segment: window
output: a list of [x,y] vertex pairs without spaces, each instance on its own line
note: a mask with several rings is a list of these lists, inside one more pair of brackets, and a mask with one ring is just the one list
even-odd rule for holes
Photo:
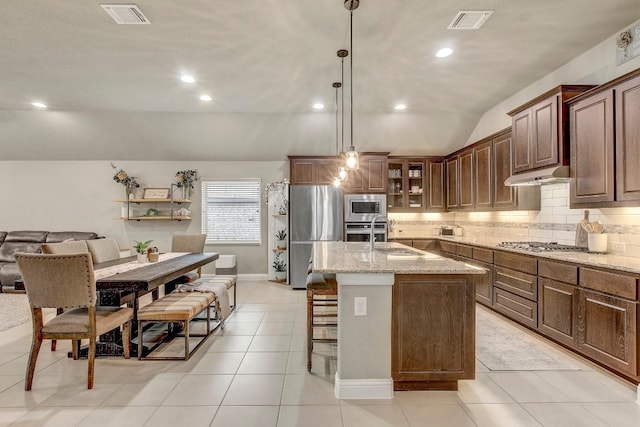
[[246,179],[244,180],[202,181],[203,209],[202,232],[207,235],[207,243],[261,244],[261,202],[260,179]]

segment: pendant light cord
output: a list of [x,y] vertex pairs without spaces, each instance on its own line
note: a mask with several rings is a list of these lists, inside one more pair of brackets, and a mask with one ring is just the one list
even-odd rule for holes
[[[344,90],[342,89],[341,92],[341,144],[341,148],[340,152],[344,154]],[[341,81],[342,87],[343,89],[344,85],[344,58],[341,58]]]
[[350,9],[350,143],[351,143],[350,147],[354,147],[353,142],[353,9]]
[[339,117],[338,112],[339,108],[338,97],[338,87],[336,87],[335,90],[335,95],[336,115],[336,157],[339,157],[339,132],[338,128],[339,124]]

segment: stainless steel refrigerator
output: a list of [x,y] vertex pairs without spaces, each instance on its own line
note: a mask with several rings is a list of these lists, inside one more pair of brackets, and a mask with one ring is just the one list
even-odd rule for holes
[[289,206],[290,212],[290,248],[289,277],[292,288],[302,289],[306,288],[307,271],[314,241],[343,241],[343,194],[342,189],[331,186],[317,185],[291,185],[290,190]]

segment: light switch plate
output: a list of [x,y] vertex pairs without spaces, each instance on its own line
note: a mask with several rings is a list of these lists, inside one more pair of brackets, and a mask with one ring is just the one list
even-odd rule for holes
[[365,297],[355,297],[354,300],[354,316],[366,316],[367,314],[367,298]]

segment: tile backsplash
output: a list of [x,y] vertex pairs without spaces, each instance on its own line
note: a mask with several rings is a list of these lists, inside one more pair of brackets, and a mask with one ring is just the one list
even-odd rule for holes
[[[389,218],[395,220],[395,229],[409,236],[433,236],[433,231],[444,225],[456,225],[462,227],[464,235],[478,238],[489,236],[503,240],[526,240],[551,241],[571,245],[575,244],[576,227],[584,215],[584,209],[569,209],[569,183],[545,185],[541,188],[541,211],[462,212],[434,213],[390,213]],[[599,220],[605,227],[605,231],[608,235],[608,252],[628,256],[640,256],[640,207],[589,209],[589,221]]]

